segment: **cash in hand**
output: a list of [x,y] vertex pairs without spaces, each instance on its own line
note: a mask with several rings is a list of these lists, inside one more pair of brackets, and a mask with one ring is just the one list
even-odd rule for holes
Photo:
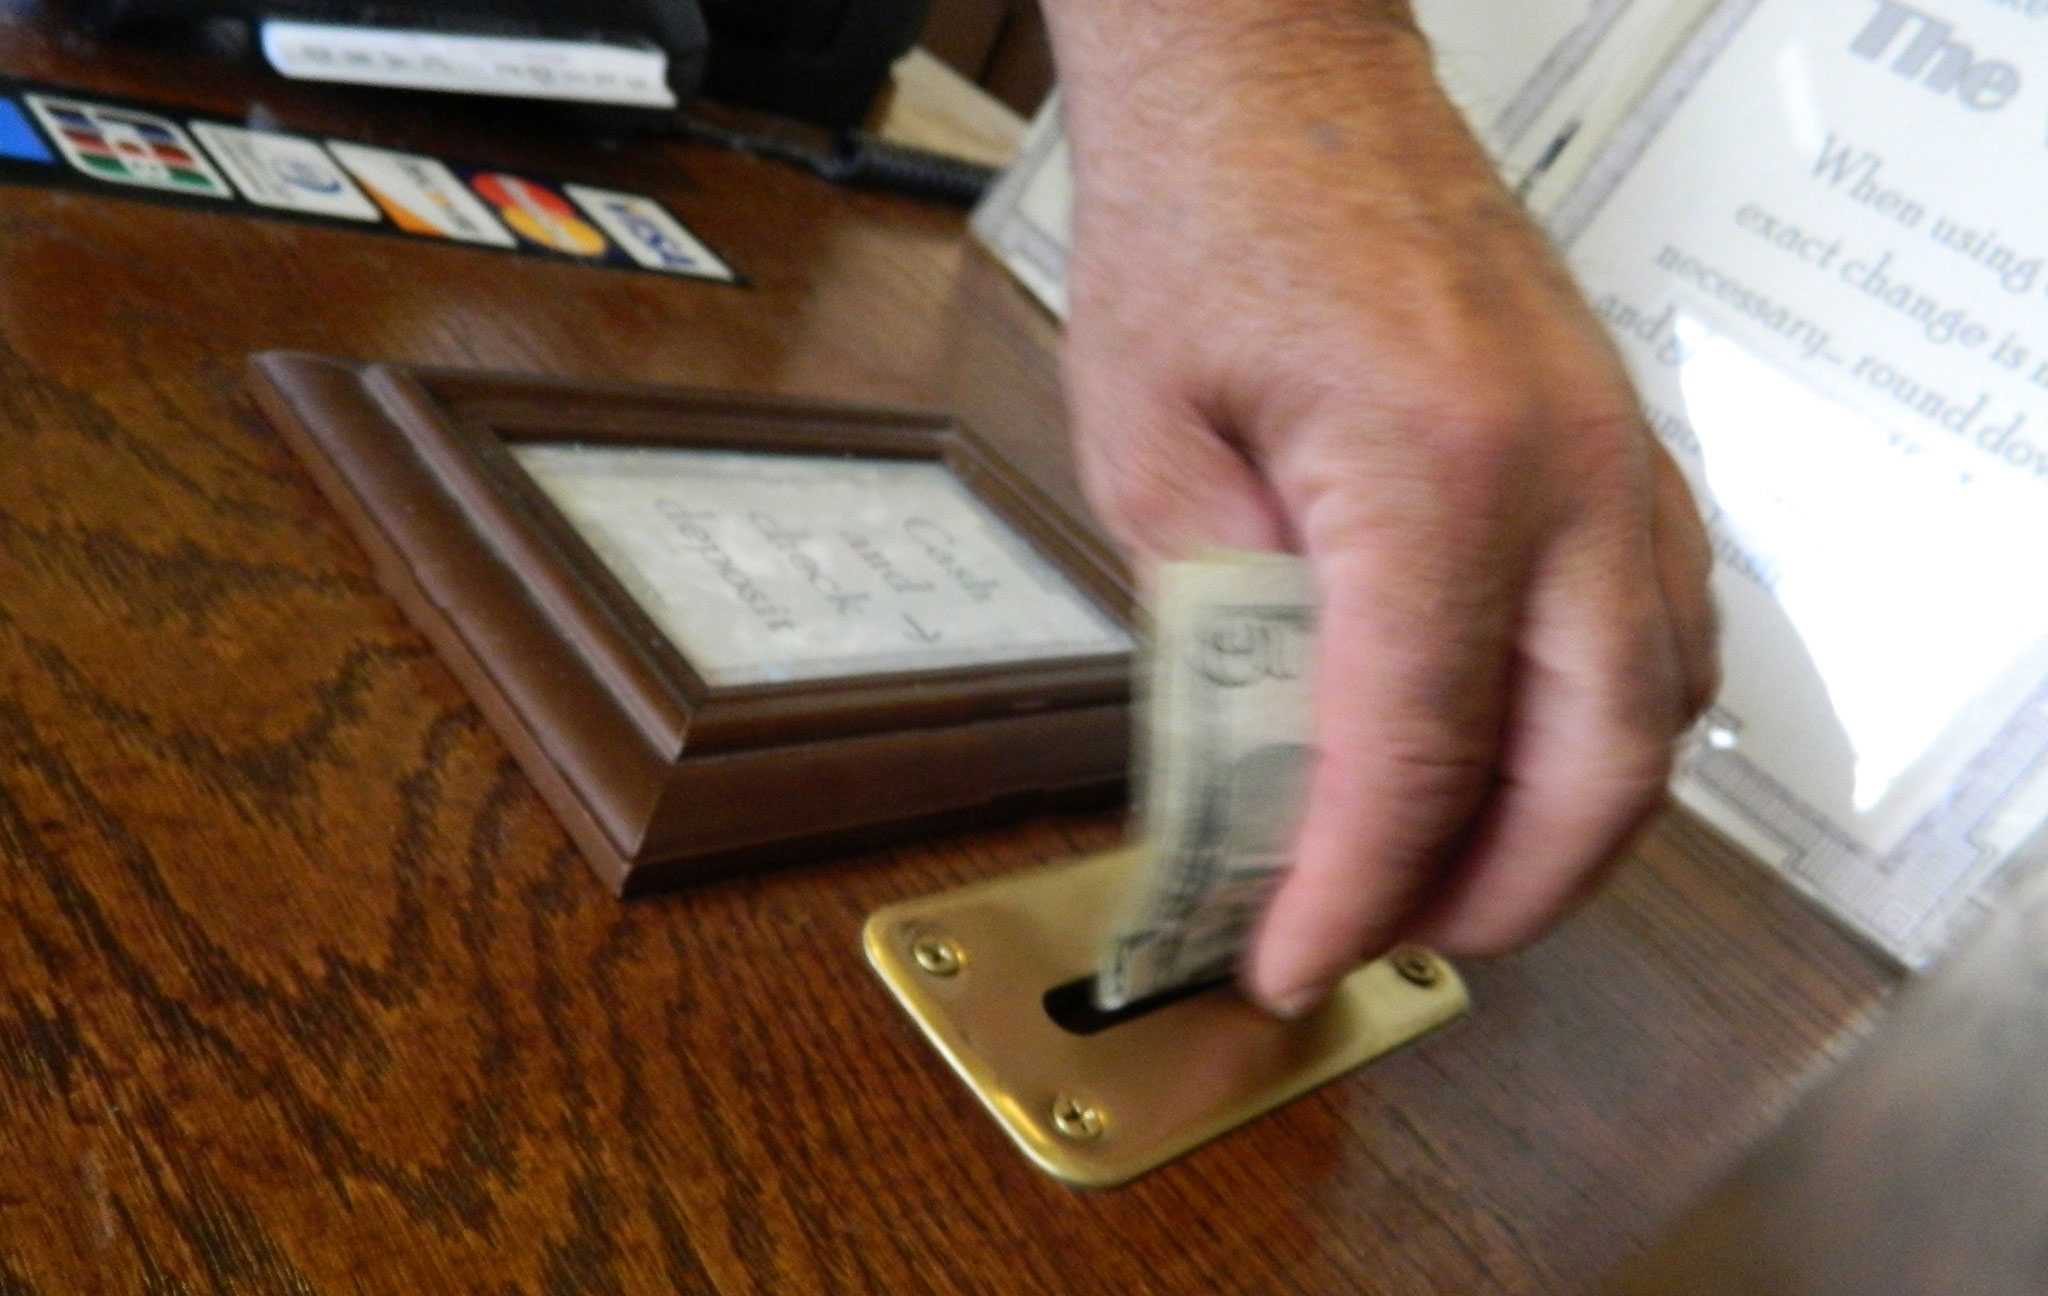
[[1288,863],[1313,764],[1310,699],[1315,590],[1305,561],[1291,555],[1217,550],[1197,560],[1163,564],[1156,574],[1149,650],[1138,671],[1138,726],[1132,783],[1141,859],[1122,921],[1105,944],[1096,979],[1097,1006],[1109,1011],[1178,987],[1223,979],[1233,972],[1255,923]]

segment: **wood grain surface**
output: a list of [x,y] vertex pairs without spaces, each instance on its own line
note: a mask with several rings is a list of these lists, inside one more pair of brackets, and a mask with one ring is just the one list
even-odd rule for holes
[[453,678],[374,585],[366,558],[243,391],[247,353],[286,347],[386,360],[948,407],[1071,503],[1050,327],[944,210],[829,189],[764,162],[652,141],[591,144],[529,117],[288,86],[194,52],[105,50],[51,36],[37,8],[0,7],[0,70],[658,194],[755,281],[743,290],[86,195],[0,189],[0,1294],[35,1293],[1582,1292],[1640,1250],[1872,1016],[1892,978],[1779,885],[1679,817],[1662,821],[1589,908],[1529,954],[1471,970],[1478,1011],[1447,1034],[1347,1079],[1124,1190],[1078,1195],[1032,1172],[914,1034],[859,958],[859,921],[880,903],[1114,842],[1115,816],[1048,818],[621,903],[604,894]]
[[1967,945],[1908,994],[1880,1033],[1768,1137],[1713,1194],[1609,1290],[1611,1296],[2038,1296],[2048,1285],[2048,1021],[2048,876],[2035,855],[2031,879],[2013,891]]

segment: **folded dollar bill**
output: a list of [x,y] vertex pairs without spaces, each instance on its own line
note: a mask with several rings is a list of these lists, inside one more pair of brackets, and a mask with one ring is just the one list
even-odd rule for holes
[[1315,591],[1305,562],[1290,555],[1218,551],[1196,560],[1166,564],[1155,575],[1149,656],[1139,669],[1139,718],[1132,784],[1142,862],[1121,922],[1105,946],[1095,983],[1098,1006],[1111,1010],[1177,987],[1229,976],[1263,906],[1288,861],[1312,765],[1310,694]]

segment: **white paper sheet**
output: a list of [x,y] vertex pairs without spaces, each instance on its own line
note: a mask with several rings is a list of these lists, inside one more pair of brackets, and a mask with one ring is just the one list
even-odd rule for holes
[[1727,683],[1712,725],[1675,784],[1679,796],[1781,869],[1852,926],[1910,965],[1923,965],[1944,946],[1987,880],[2040,818],[2048,763],[2048,395],[2048,17],[1985,0],[1733,0],[1714,15],[1673,70],[1602,151],[1553,219],[1580,279],[1622,343],[1657,427],[1689,472],[1709,514],[1720,561]]

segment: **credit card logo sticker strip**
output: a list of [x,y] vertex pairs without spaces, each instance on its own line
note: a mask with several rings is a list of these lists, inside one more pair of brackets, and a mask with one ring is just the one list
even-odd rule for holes
[[58,145],[68,163],[79,172],[104,181],[191,195],[233,200],[233,191],[184,130],[169,118],[122,107],[39,94],[25,96],[28,106]]
[[11,100],[0,98],[0,158],[53,166],[57,160],[17,104]]
[[201,121],[192,123],[192,132],[247,200],[275,209],[314,213],[358,222],[379,223],[382,219],[378,208],[348,177],[337,162],[317,142],[301,137]]
[[579,207],[623,248],[636,264],[651,270],[724,282],[736,282],[738,277],[731,267],[654,200],[639,195],[568,183],[563,189]]
[[639,194],[445,162],[430,156],[199,117],[167,116],[154,105],[86,98],[66,88],[0,78],[0,182],[117,195],[198,210],[223,211],[444,241],[594,265],[740,284],[744,279],[656,199]]
[[502,172],[481,172],[471,176],[470,187],[495,208],[503,223],[526,241],[547,249],[593,260],[606,257],[612,250],[610,241],[558,192],[544,184]]
[[517,240],[447,166],[430,157],[331,140],[328,148],[400,229],[413,233],[505,248],[517,247]]

